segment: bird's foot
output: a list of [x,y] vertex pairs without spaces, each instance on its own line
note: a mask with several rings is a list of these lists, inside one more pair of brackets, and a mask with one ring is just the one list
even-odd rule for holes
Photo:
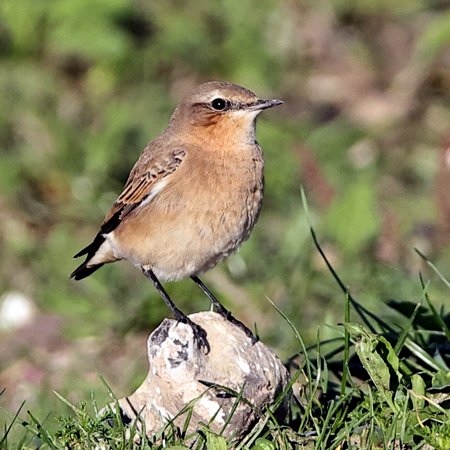
[[195,340],[197,344],[198,349],[200,350],[204,349],[207,355],[210,351],[210,347],[209,343],[207,339],[207,332],[199,325],[194,322],[187,316],[183,314],[182,316],[175,317],[178,322],[184,323],[188,325],[192,328]]
[[254,344],[259,341],[259,338],[253,334],[253,332],[243,323],[234,317],[229,310],[228,310],[222,306],[221,308],[216,308],[217,313],[221,315],[223,318],[239,328],[240,329],[251,339],[252,344]]
[[253,345],[260,339],[252,333],[252,331],[241,322],[232,316],[231,312],[222,305],[216,298],[213,294],[207,287],[200,279],[197,275],[190,277],[200,288],[204,292],[211,302],[213,306],[215,311],[219,314],[226,320],[233,324],[242,330],[251,340]]

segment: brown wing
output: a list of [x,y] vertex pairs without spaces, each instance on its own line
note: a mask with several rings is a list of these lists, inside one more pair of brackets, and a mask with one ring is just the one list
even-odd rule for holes
[[[102,228],[106,227],[110,228],[107,223],[120,212],[119,221],[120,221],[133,210],[141,204],[159,192],[158,184],[166,177],[175,171],[182,163],[186,154],[185,150],[181,149],[173,152],[162,160],[149,165],[144,171],[133,170],[122,192],[116,200],[112,208],[102,223]],[[109,233],[115,226],[108,231]]]
[[129,213],[137,208],[146,201],[151,201],[152,196],[155,196],[162,189],[164,178],[174,172],[184,161],[186,154],[184,148],[173,152],[164,158],[158,161],[149,161],[148,164],[136,164],[129,177],[124,189],[115,202],[112,208],[105,218],[98,233],[93,242],[79,252],[73,257],[78,257],[87,254],[87,258],[84,264],[88,263],[89,259],[94,255],[100,246],[105,241],[104,235],[112,232]]

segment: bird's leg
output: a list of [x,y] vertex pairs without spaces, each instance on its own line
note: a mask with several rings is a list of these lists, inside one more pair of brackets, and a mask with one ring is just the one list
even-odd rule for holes
[[227,320],[232,323],[245,332],[246,335],[251,338],[252,342],[254,343],[258,341],[258,339],[247,326],[233,316],[230,311],[225,308],[216,298],[203,282],[202,282],[198,276],[191,276],[191,278],[200,288],[208,298],[218,313]]
[[228,320],[232,317],[232,316],[231,312],[224,307],[216,298],[212,293],[200,279],[199,277],[195,276],[191,276],[191,278],[200,288],[206,295],[210,301],[213,305],[216,311],[217,312],[223,317]]
[[166,304],[171,311],[175,319],[179,322],[185,323],[189,325],[193,330],[195,338],[197,341],[199,348],[204,347],[209,354],[210,347],[207,338],[207,334],[205,330],[197,324],[195,323],[176,306],[160,282],[151,269],[141,266],[141,269],[145,276],[152,282],[159,294]]

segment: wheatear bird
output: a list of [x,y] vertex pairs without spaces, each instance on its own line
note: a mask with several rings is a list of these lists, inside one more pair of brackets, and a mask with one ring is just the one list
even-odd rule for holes
[[255,139],[255,121],[261,110],[284,103],[278,99],[264,100],[245,88],[226,82],[208,82],[199,86],[186,96],[174,111],[164,132],[147,145],[131,171],[123,191],[116,200],[92,243],[74,256],[87,255],[86,260],[70,275],[77,280],[87,277],[104,264],[123,259],[129,260],[150,279],[176,319],[192,326],[200,346],[208,347],[205,332],[178,309],[159,281],[178,280],[189,277],[203,290],[220,314],[241,325],[215,298],[198,277],[238,248],[248,237],[258,218],[263,196],[263,159],[261,149]]

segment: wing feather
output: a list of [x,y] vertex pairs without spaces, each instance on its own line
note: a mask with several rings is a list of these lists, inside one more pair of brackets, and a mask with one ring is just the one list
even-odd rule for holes
[[75,257],[87,255],[86,260],[70,275],[76,279],[81,279],[90,274],[103,264],[98,264],[89,267],[89,261],[96,253],[105,240],[105,235],[113,231],[121,222],[125,217],[145,202],[150,200],[162,190],[165,184],[163,179],[173,173],[179,168],[185,159],[187,153],[185,149],[180,149],[171,153],[157,162],[151,159],[147,163],[141,164],[138,162],[133,169],[121,194],[119,195],[110,211],[105,218],[98,233],[94,239],[90,244],[75,255]]
[[138,174],[135,172],[131,174],[129,179],[126,184],[124,189],[115,202],[111,210],[103,222],[102,229],[120,210],[120,220],[122,220],[132,211],[151,196],[156,188],[159,193],[157,187],[163,179],[177,170],[184,160],[186,154],[185,150],[181,149],[172,153],[162,160],[155,164],[142,173]]

